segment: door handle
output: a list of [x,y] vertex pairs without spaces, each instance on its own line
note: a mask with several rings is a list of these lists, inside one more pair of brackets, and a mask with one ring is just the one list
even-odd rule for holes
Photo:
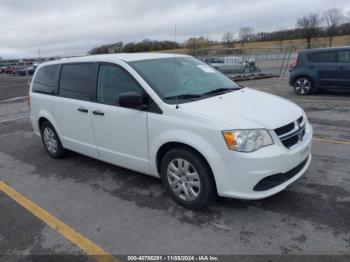
[[93,114],[96,115],[104,116],[104,112],[103,112],[100,110],[95,110],[94,109]]
[[342,66],[338,66],[338,69],[343,70],[344,70],[344,67]]
[[78,107],[78,111],[85,113],[88,113],[88,109],[80,107],[79,109]]

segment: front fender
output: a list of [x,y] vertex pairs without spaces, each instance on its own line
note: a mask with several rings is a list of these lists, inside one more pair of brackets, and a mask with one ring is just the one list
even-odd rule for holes
[[159,178],[160,175],[157,169],[156,159],[158,151],[164,144],[172,142],[181,143],[191,147],[198,151],[206,160],[210,166],[212,170],[215,178],[215,173],[216,167],[219,163],[215,160],[220,159],[220,155],[216,148],[210,143],[205,139],[196,133],[190,131],[178,129],[173,129],[162,132],[153,139],[154,143],[150,143],[150,169],[152,174],[156,174]]

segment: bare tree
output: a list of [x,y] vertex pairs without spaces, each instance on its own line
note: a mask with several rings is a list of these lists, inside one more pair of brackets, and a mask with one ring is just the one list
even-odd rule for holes
[[234,34],[233,33],[228,31],[229,32],[227,32],[224,34],[222,39],[225,46],[226,45],[228,47],[232,47],[233,45],[234,38]]
[[280,45],[281,53],[283,50],[283,46],[284,42],[287,37],[287,33],[288,34],[286,30],[282,30],[278,31],[275,33]]
[[314,13],[311,13],[297,20],[297,26],[301,29],[302,33],[306,39],[307,41],[307,48],[310,49],[311,45],[311,41],[315,36],[318,28],[321,22],[321,21],[318,14]]
[[203,36],[199,36],[201,37],[192,37],[185,41],[184,46],[192,50],[192,51],[198,48],[204,48],[208,47],[210,43],[209,39]]
[[332,8],[334,9],[330,9],[324,12],[322,17],[324,22],[326,26],[327,33],[329,41],[329,46],[332,47],[333,39],[333,38],[337,32],[337,28],[344,20],[344,16],[340,10],[336,8]]
[[248,27],[241,27],[239,30],[239,38],[241,42],[242,47],[244,44],[245,43],[249,41],[254,31],[252,28]]

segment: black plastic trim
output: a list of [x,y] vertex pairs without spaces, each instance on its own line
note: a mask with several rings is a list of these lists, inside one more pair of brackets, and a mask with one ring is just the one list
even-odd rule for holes
[[309,156],[298,165],[285,173],[280,173],[268,176],[259,181],[254,187],[253,190],[256,191],[265,191],[273,188],[291,179],[295,176],[304,168],[308,161],[309,157]]

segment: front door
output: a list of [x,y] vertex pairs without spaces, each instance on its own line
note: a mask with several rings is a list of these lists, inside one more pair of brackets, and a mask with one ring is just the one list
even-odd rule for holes
[[120,107],[118,103],[118,99],[119,95],[125,92],[134,92],[143,93],[142,89],[133,77],[124,69],[118,65],[106,64],[100,64],[97,83],[96,102],[93,106],[91,119],[97,147],[101,159],[111,163],[145,173],[149,172],[148,140],[147,129],[147,112],[138,110]]

